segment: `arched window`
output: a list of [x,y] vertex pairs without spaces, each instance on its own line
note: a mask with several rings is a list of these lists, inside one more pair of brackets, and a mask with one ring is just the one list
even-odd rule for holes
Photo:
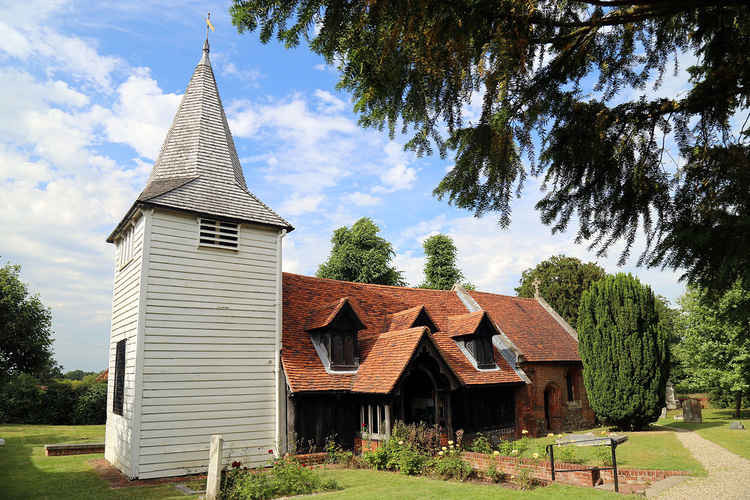
[[566,374],[567,399],[570,402],[575,401],[575,394],[574,375],[572,370],[568,370]]

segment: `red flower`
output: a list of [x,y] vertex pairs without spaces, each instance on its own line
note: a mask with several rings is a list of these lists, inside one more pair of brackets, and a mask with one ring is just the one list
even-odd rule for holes
[[241,466],[241,462],[239,461],[233,461],[231,465],[234,468],[239,468]]
[[271,449],[269,449],[268,452],[268,454],[273,454],[273,450]]

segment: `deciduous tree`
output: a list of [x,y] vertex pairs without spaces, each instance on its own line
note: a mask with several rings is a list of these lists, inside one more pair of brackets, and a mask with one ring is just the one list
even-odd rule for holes
[[655,297],[649,286],[642,285],[637,279],[628,274],[621,273],[595,282],[582,294],[578,320],[579,349],[583,364],[584,382],[590,404],[599,419],[624,429],[641,429],[657,419],[664,404],[666,385],[669,374],[669,362],[668,339],[657,311]]
[[680,341],[675,348],[675,354],[683,368],[684,384],[712,392],[718,397],[727,396],[733,401],[735,409],[735,417],[739,418],[744,396],[750,396],[750,338],[747,334],[750,329],[750,318],[746,313],[750,308],[750,292],[744,289],[737,283],[716,302],[705,299],[704,292],[698,289],[691,289],[679,300],[683,311],[677,321]]
[[38,296],[30,294],[26,285],[20,280],[20,266],[7,264],[0,268],[0,381],[17,374],[24,373],[44,379],[54,375],[60,376],[60,371],[53,358],[52,319],[50,310],[44,306]]
[[391,243],[379,236],[380,229],[371,219],[364,217],[357,221],[349,228],[345,226],[335,230],[331,240],[333,246],[328,260],[319,266],[317,273],[317,277],[356,282],[402,286],[406,285],[402,275],[390,262],[395,255]]
[[[361,126],[414,133],[406,146],[420,154],[455,152],[455,162],[433,193],[477,214],[497,211],[501,227],[510,223],[512,197],[521,194],[528,175],[542,177],[547,194],[537,205],[543,221],[556,232],[576,223],[576,238],[603,253],[616,242],[624,242],[621,262],[628,257],[638,233],[643,229],[648,244],[638,263],[684,269],[686,278],[711,290],[726,290],[739,276],[750,289],[750,195],[750,134],[746,128],[750,87],[750,9],[740,0],[579,0],[455,0],[451,1],[405,0],[234,0],[231,12],[237,30],[259,30],[262,43],[275,36],[289,48],[303,41],[341,72],[339,87],[351,92]],[[685,55],[694,60],[685,92],[662,97],[646,86],[661,84],[665,73]],[[467,120],[467,109],[478,100],[482,108]]]
[[582,293],[587,290],[592,282],[602,279],[606,274],[603,268],[593,262],[585,263],[574,257],[568,257],[561,254],[542,261],[534,267],[523,271],[519,286],[515,290],[519,297],[535,297],[537,284],[541,295],[574,329],[577,322],[579,305]]

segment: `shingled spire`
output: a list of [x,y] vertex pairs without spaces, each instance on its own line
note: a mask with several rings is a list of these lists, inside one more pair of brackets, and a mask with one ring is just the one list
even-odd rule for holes
[[138,205],[154,205],[245,222],[253,222],[293,230],[292,226],[252,194],[248,190],[216,84],[209,57],[209,46],[207,38],[203,46],[203,54],[195,69],[144,190],[139,196],[131,210],[107,241],[112,240],[122,225]]

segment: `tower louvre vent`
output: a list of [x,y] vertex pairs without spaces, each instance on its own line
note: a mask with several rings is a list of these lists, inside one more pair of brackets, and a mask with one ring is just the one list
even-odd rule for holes
[[220,221],[216,219],[199,218],[199,246],[238,250],[239,246],[239,225],[235,223]]

